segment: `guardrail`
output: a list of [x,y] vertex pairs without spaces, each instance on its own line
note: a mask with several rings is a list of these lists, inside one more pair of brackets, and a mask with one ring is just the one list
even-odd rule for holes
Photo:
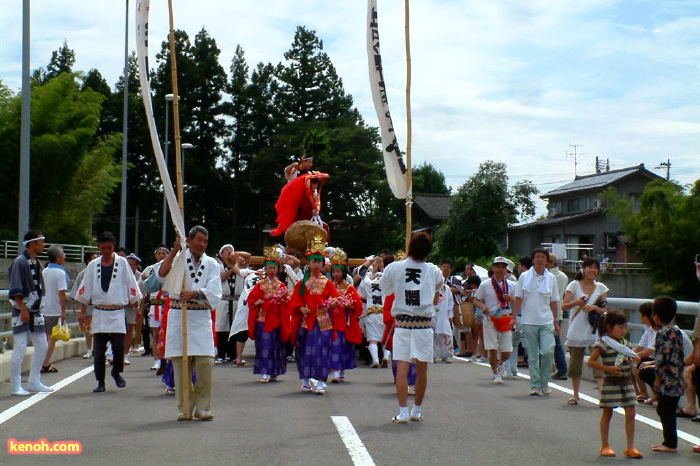
[[[75,245],[56,243],[46,243],[46,246],[44,250],[38,257],[44,261],[48,260],[47,251],[49,247],[55,244],[61,244],[62,247],[66,255],[66,260],[70,262],[82,262],[85,252],[99,252],[95,246]],[[21,253],[18,241],[0,241],[0,258],[9,259],[14,259]]]

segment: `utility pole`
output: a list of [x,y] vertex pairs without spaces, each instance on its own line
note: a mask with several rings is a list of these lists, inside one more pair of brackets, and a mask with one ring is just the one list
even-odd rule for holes
[[127,170],[128,162],[127,158],[128,150],[128,110],[129,88],[128,51],[129,53],[128,41],[129,0],[126,0],[125,27],[124,73],[123,126],[122,163],[122,178],[120,210],[120,220],[119,243],[121,247],[126,247],[126,224],[127,208],[126,204],[127,200]]
[[24,235],[30,227],[30,146],[31,142],[30,121],[31,84],[30,77],[30,0],[23,0],[22,71],[21,118],[20,151],[20,179],[18,221],[18,252],[22,252],[21,246]]
[[[569,147],[573,147],[574,148],[574,152],[572,155],[569,151],[569,156],[573,155],[575,166],[575,178],[577,175],[577,161],[579,156],[577,152],[577,148],[579,147],[583,147],[583,144],[569,144]],[[585,154],[581,154],[579,155],[584,155]]]
[[670,182],[670,174],[671,164],[670,159],[666,159],[668,161],[660,163],[657,167],[654,168],[660,169],[665,167],[666,169],[666,180]]

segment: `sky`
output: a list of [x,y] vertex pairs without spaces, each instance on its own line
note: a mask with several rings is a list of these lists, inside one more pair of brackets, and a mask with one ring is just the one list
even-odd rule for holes
[[[664,162],[671,161],[670,177],[682,184],[692,184],[700,175],[700,0],[587,0],[579,3],[556,0],[410,0],[411,103],[412,113],[412,165],[428,162],[444,174],[448,185],[457,190],[487,159],[507,164],[510,184],[523,179],[531,180],[543,194],[574,179],[574,175],[594,174],[596,157],[609,162],[611,170],[642,164],[665,177]],[[204,27],[221,48],[220,63],[228,71],[237,44],[242,46],[251,69],[259,62],[278,64],[290,47],[297,25],[315,30],[366,123],[378,126],[369,88],[366,43],[366,0],[173,0],[175,28],[184,29],[192,38]],[[98,69],[113,87],[123,70],[124,50],[125,0],[35,0],[31,2],[31,68],[44,67],[65,39],[76,54],[75,70]],[[379,32],[389,104],[401,149],[406,149],[406,60],[404,0],[378,0]],[[22,0],[0,0],[0,80],[16,92],[21,88]],[[151,64],[168,30],[167,0],[152,0],[149,30]],[[129,49],[135,50],[134,16],[137,0],[129,0]],[[546,212],[545,203],[538,200],[538,215]]]

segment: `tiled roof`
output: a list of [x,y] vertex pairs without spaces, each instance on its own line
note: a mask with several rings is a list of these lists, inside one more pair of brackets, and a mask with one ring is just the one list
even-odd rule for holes
[[525,230],[540,226],[551,225],[557,225],[570,223],[584,219],[603,215],[603,211],[599,210],[590,211],[571,215],[547,218],[533,222],[515,226],[508,228],[511,230]]
[[599,190],[623,178],[635,173],[643,174],[652,179],[657,178],[661,179],[661,177],[646,169],[643,164],[637,166],[590,175],[578,176],[571,182],[546,193],[540,196],[545,199],[550,197],[580,191]]
[[451,203],[451,195],[431,194],[418,194],[414,199],[414,203],[431,218],[439,220],[444,220],[448,218],[449,214],[449,210]]

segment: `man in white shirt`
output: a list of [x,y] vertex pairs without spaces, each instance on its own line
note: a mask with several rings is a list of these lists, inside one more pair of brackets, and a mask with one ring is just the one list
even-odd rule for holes
[[68,287],[69,280],[68,275],[62,266],[65,261],[65,253],[60,245],[53,245],[47,251],[49,262],[48,266],[42,272],[45,288],[45,295],[42,301],[42,313],[45,318],[45,329],[47,337],[48,349],[46,356],[43,362],[41,372],[44,373],[55,373],[59,371],[51,364],[51,358],[55,348],[56,342],[51,336],[53,327],[61,323],[65,323],[66,315],[66,291]]
[[516,299],[513,313],[517,315],[521,310],[521,325],[523,340],[528,352],[530,374],[531,396],[549,395],[552,391],[548,386],[551,376],[551,369],[553,360],[555,341],[554,336],[560,332],[558,317],[558,302],[560,298],[555,278],[546,268],[549,257],[549,252],[538,247],[532,254],[533,267],[521,274],[518,280],[515,292]]

